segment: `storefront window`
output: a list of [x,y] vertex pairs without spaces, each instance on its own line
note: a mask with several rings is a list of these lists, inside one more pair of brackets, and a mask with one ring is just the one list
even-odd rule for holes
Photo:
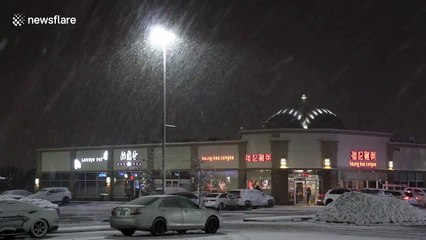
[[209,176],[207,176],[206,181],[204,185],[203,191],[216,192],[225,192],[231,189],[232,189],[238,188],[238,171],[234,170],[229,170],[231,171],[213,171],[209,173]]
[[69,187],[69,174],[67,173],[54,172],[56,173],[51,172],[53,173],[43,173],[42,176],[40,183],[42,188],[51,187]]
[[106,177],[101,176],[100,178],[98,172],[93,173],[93,172],[89,173],[79,172],[76,174],[75,191],[76,197],[97,197],[101,194],[107,193],[106,192]]
[[260,190],[265,192],[270,193],[271,187],[271,171],[269,170],[258,170],[254,171],[251,171],[247,172],[247,188],[250,189],[260,189]]

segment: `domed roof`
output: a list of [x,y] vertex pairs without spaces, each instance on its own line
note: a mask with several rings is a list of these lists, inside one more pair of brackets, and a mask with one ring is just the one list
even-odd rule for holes
[[285,108],[280,110],[271,116],[265,123],[263,128],[302,128],[306,129],[310,128],[323,129],[345,129],[343,122],[331,111],[329,109],[312,107],[308,106],[307,101],[307,97],[303,94],[301,98],[302,102],[298,108]]

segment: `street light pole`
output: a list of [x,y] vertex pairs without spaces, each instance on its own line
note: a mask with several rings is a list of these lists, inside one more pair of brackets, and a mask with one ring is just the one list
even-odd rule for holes
[[163,41],[162,45],[163,57],[163,134],[162,153],[162,185],[163,195],[165,192],[165,181],[166,177],[165,164],[165,154],[166,134],[166,45],[164,41]]
[[153,43],[161,43],[162,50],[163,54],[163,132],[162,155],[162,187],[163,193],[165,192],[166,180],[165,182],[166,176],[165,164],[166,132],[166,127],[168,126],[166,122],[166,55],[166,48],[167,44],[173,42],[175,35],[171,32],[157,26],[151,30],[150,38]]

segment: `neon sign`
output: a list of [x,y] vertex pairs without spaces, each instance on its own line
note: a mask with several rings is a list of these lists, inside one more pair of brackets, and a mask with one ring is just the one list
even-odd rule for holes
[[377,155],[375,151],[355,150],[351,150],[349,163],[350,167],[361,168],[373,168],[377,167]]
[[136,151],[126,150],[128,151],[121,151],[120,158],[120,163],[117,164],[117,166],[128,166],[126,167],[135,166],[141,166],[142,164],[142,162],[137,160],[139,160],[139,159],[138,155],[140,154]]
[[236,158],[232,155],[211,155],[207,156],[201,156],[201,160],[204,161],[208,161],[212,162],[213,161],[232,161]]
[[270,162],[272,161],[272,157],[271,154],[246,154],[245,160],[247,161],[245,162]]

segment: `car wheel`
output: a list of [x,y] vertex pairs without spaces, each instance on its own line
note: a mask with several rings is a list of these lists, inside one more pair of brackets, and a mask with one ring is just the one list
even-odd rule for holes
[[64,205],[69,203],[69,197],[65,196],[62,200],[62,204]]
[[332,199],[328,199],[325,204],[327,205],[331,203],[332,202],[334,201]]
[[185,234],[187,230],[177,230],[177,233],[180,234]]
[[159,218],[154,221],[150,231],[152,235],[156,236],[160,236],[164,235],[167,230],[167,226],[165,221],[163,219]]
[[40,219],[33,223],[33,224],[30,229],[30,235],[35,238],[42,238],[47,234],[48,230],[48,225],[46,221],[42,219]]
[[274,207],[274,201],[270,200],[269,202],[268,200],[267,207],[267,208],[271,208]]
[[205,225],[205,232],[208,233],[216,233],[219,228],[219,222],[217,218],[215,217],[209,217]]
[[135,229],[119,229],[122,233],[124,236],[131,236],[135,233]]
[[251,210],[252,208],[252,206],[250,202],[245,202],[244,206],[244,210]]

